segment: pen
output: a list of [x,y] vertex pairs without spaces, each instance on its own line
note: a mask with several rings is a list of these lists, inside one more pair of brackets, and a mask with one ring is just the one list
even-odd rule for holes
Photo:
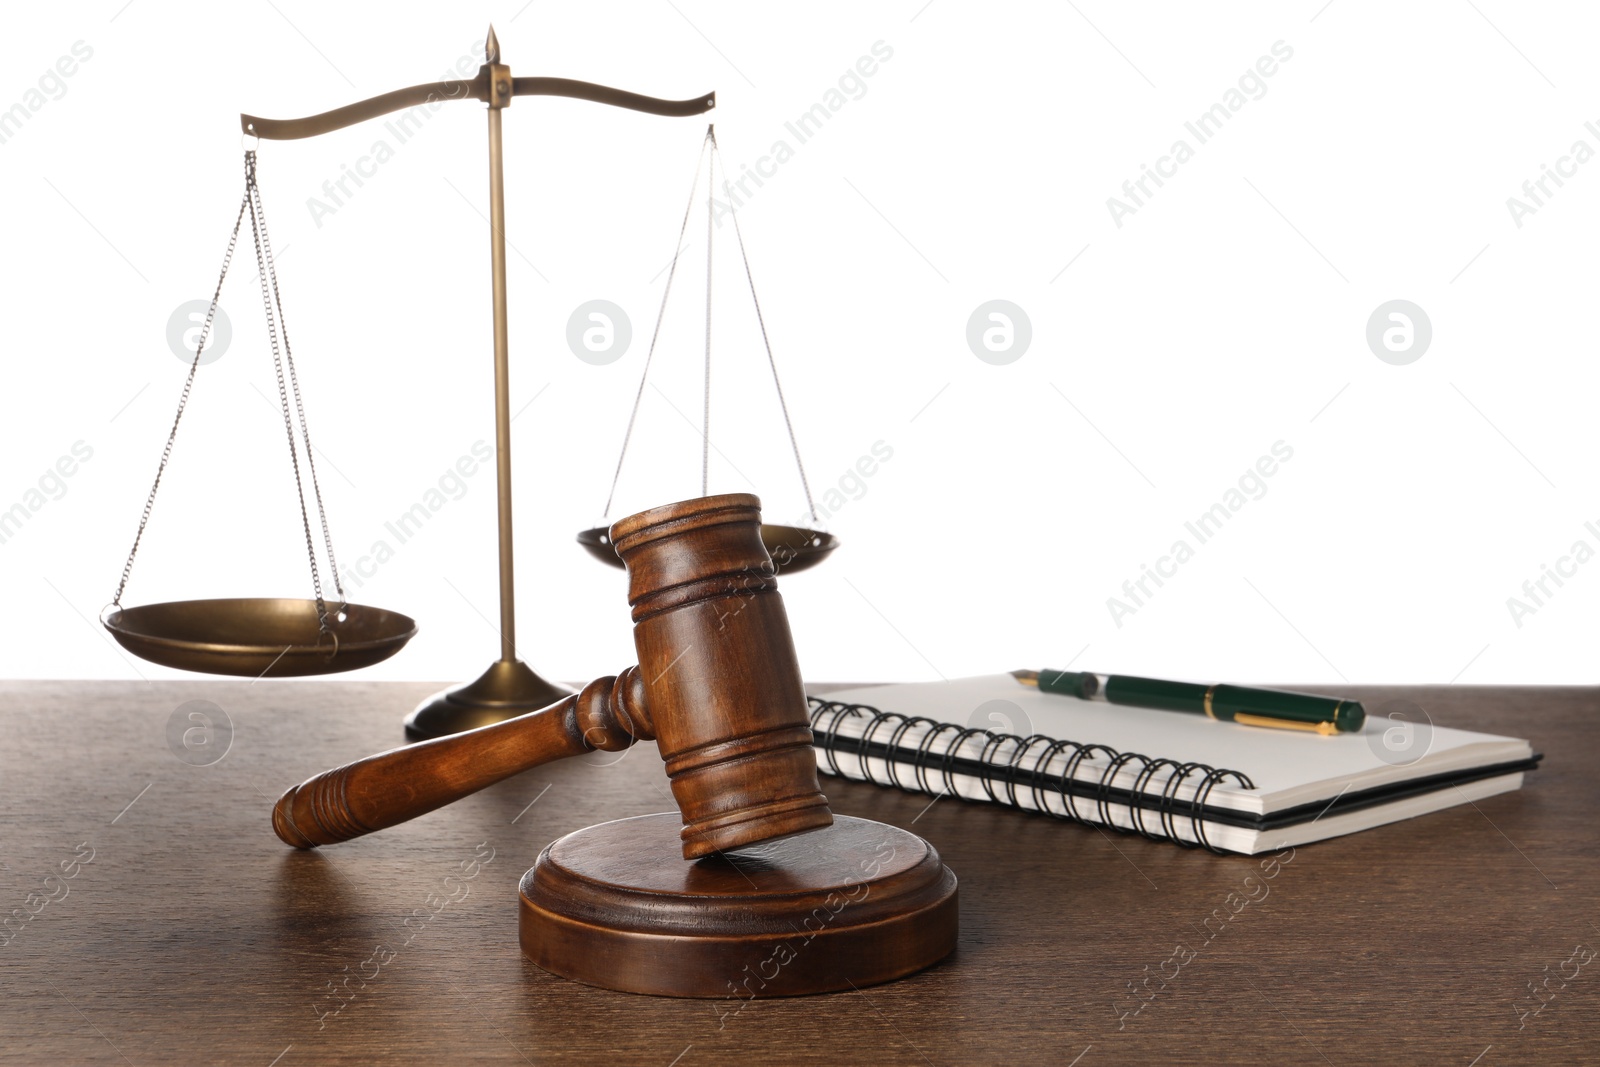
[[1089,700],[1102,699],[1110,703],[1205,715],[1216,720],[1255,726],[1309,730],[1325,735],[1362,730],[1366,711],[1358,701],[1292,692],[1222,684],[1209,685],[1126,676],[1046,669],[1040,671],[1022,670],[1010,672],[1020,683],[1037,687],[1042,691]]

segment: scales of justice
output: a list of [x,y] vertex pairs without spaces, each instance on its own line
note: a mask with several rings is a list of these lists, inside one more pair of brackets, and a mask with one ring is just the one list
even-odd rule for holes
[[[479,678],[425,700],[405,721],[411,744],[329,770],[287,791],[272,810],[272,827],[284,842],[300,849],[333,844],[407,821],[543,762],[655,740],[679,810],[604,823],[568,835],[545,848],[520,884],[519,933],[525,955],[548,972],[605,988],[670,996],[743,999],[827,992],[897,979],[932,965],[953,950],[958,929],[956,880],[930,843],[897,827],[833,814],[819,784],[804,689],[776,576],[814,567],[838,545],[822,530],[762,523],[759,498],[745,493],[708,495],[708,452],[702,452],[702,497],[657,507],[578,534],[582,546],[603,562],[625,567],[638,663],[573,691],[541,678],[516,655],[514,612],[502,112],[519,96],[561,96],[665,116],[694,116],[714,109],[715,95],[669,101],[566,78],[513,77],[491,26],[484,64],[474,78],[411,86],[301,120],[241,117],[242,131],[260,140],[308,139],[389,113],[444,101],[480,101],[487,109],[500,588],[500,657]],[[397,653],[417,631],[413,620],[398,612],[346,602],[334,554],[251,148],[245,154],[245,189],[213,298],[117,592],[101,621],[126,650],[159,664],[199,672],[256,677],[330,674],[369,666]],[[122,606],[122,599],[199,368],[222,288],[246,217],[250,226],[315,598],[227,598]],[[735,213],[735,234],[802,485],[810,495]],[[711,192],[718,154],[714,131],[708,128],[706,403],[709,424]],[[317,554],[320,539],[338,603],[325,596]],[[617,466],[619,476],[646,381],[642,376]],[[678,263],[675,254],[662,302],[663,315]],[[660,319],[642,373],[648,376]]]

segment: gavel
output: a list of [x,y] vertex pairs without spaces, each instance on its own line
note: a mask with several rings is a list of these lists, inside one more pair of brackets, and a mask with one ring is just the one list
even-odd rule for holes
[[788,619],[760,533],[760,501],[751,494],[725,494],[665,505],[620,520],[610,528],[611,542],[627,567],[637,665],[591,682],[576,694],[535,712],[477,729],[388,751],[322,773],[283,794],[272,811],[273,829],[286,844],[302,849],[344,841],[415,818],[534,766],[596,750],[619,751],[639,740],[656,740],[681,814],[682,855],[686,861],[832,825],[833,815],[820,789],[806,703]]

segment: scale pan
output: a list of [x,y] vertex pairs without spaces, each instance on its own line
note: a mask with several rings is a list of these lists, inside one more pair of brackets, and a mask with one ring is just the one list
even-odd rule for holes
[[319,619],[316,600],[280,598],[227,598],[168,602],[113,610],[101,620],[119,644],[138,657],[162,665],[201,673],[254,677],[285,677],[327,674],[359,669],[391,657],[416,634],[416,622],[404,614],[362,605],[346,604],[343,620],[334,624],[338,651],[326,636],[319,647]]
[[[797,527],[763,523],[761,530],[762,540],[779,573],[792,574],[814,567],[839,546],[839,539],[830,533]],[[596,527],[579,532],[577,541],[596,559],[619,568],[624,567],[621,558],[617,555],[610,539],[608,527]]]

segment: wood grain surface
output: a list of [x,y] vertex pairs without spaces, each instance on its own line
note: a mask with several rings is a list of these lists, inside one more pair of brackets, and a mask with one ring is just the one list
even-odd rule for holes
[[1415,701],[1438,723],[1528,736],[1547,759],[1521,792],[1301,849],[1269,868],[1266,857],[1221,857],[1006,811],[823,778],[835,811],[907,827],[931,841],[961,881],[959,948],[935,969],[886,986],[809,998],[744,1002],[674,1000],[608,992],[550,976],[523,959],[517,943],[518,880],[554,838],[598,821],[673,809],[659,757],[651,744],[540,767],[402,826],[311,853],[285,848],[269,826],[271,804],[290,784],[398,741],[403,714],[437,685],[394,683],[205,680],[157,683],[0,683],[0,911],[14,919],[0,934],[0,1063],[235,1064],[384,1063],[818,1064],[1474,1064],[1600,1063],[1600,775],[1595,774],[1600,690],[1572,688],[1351,689],[1376,713],[1392,698]]

